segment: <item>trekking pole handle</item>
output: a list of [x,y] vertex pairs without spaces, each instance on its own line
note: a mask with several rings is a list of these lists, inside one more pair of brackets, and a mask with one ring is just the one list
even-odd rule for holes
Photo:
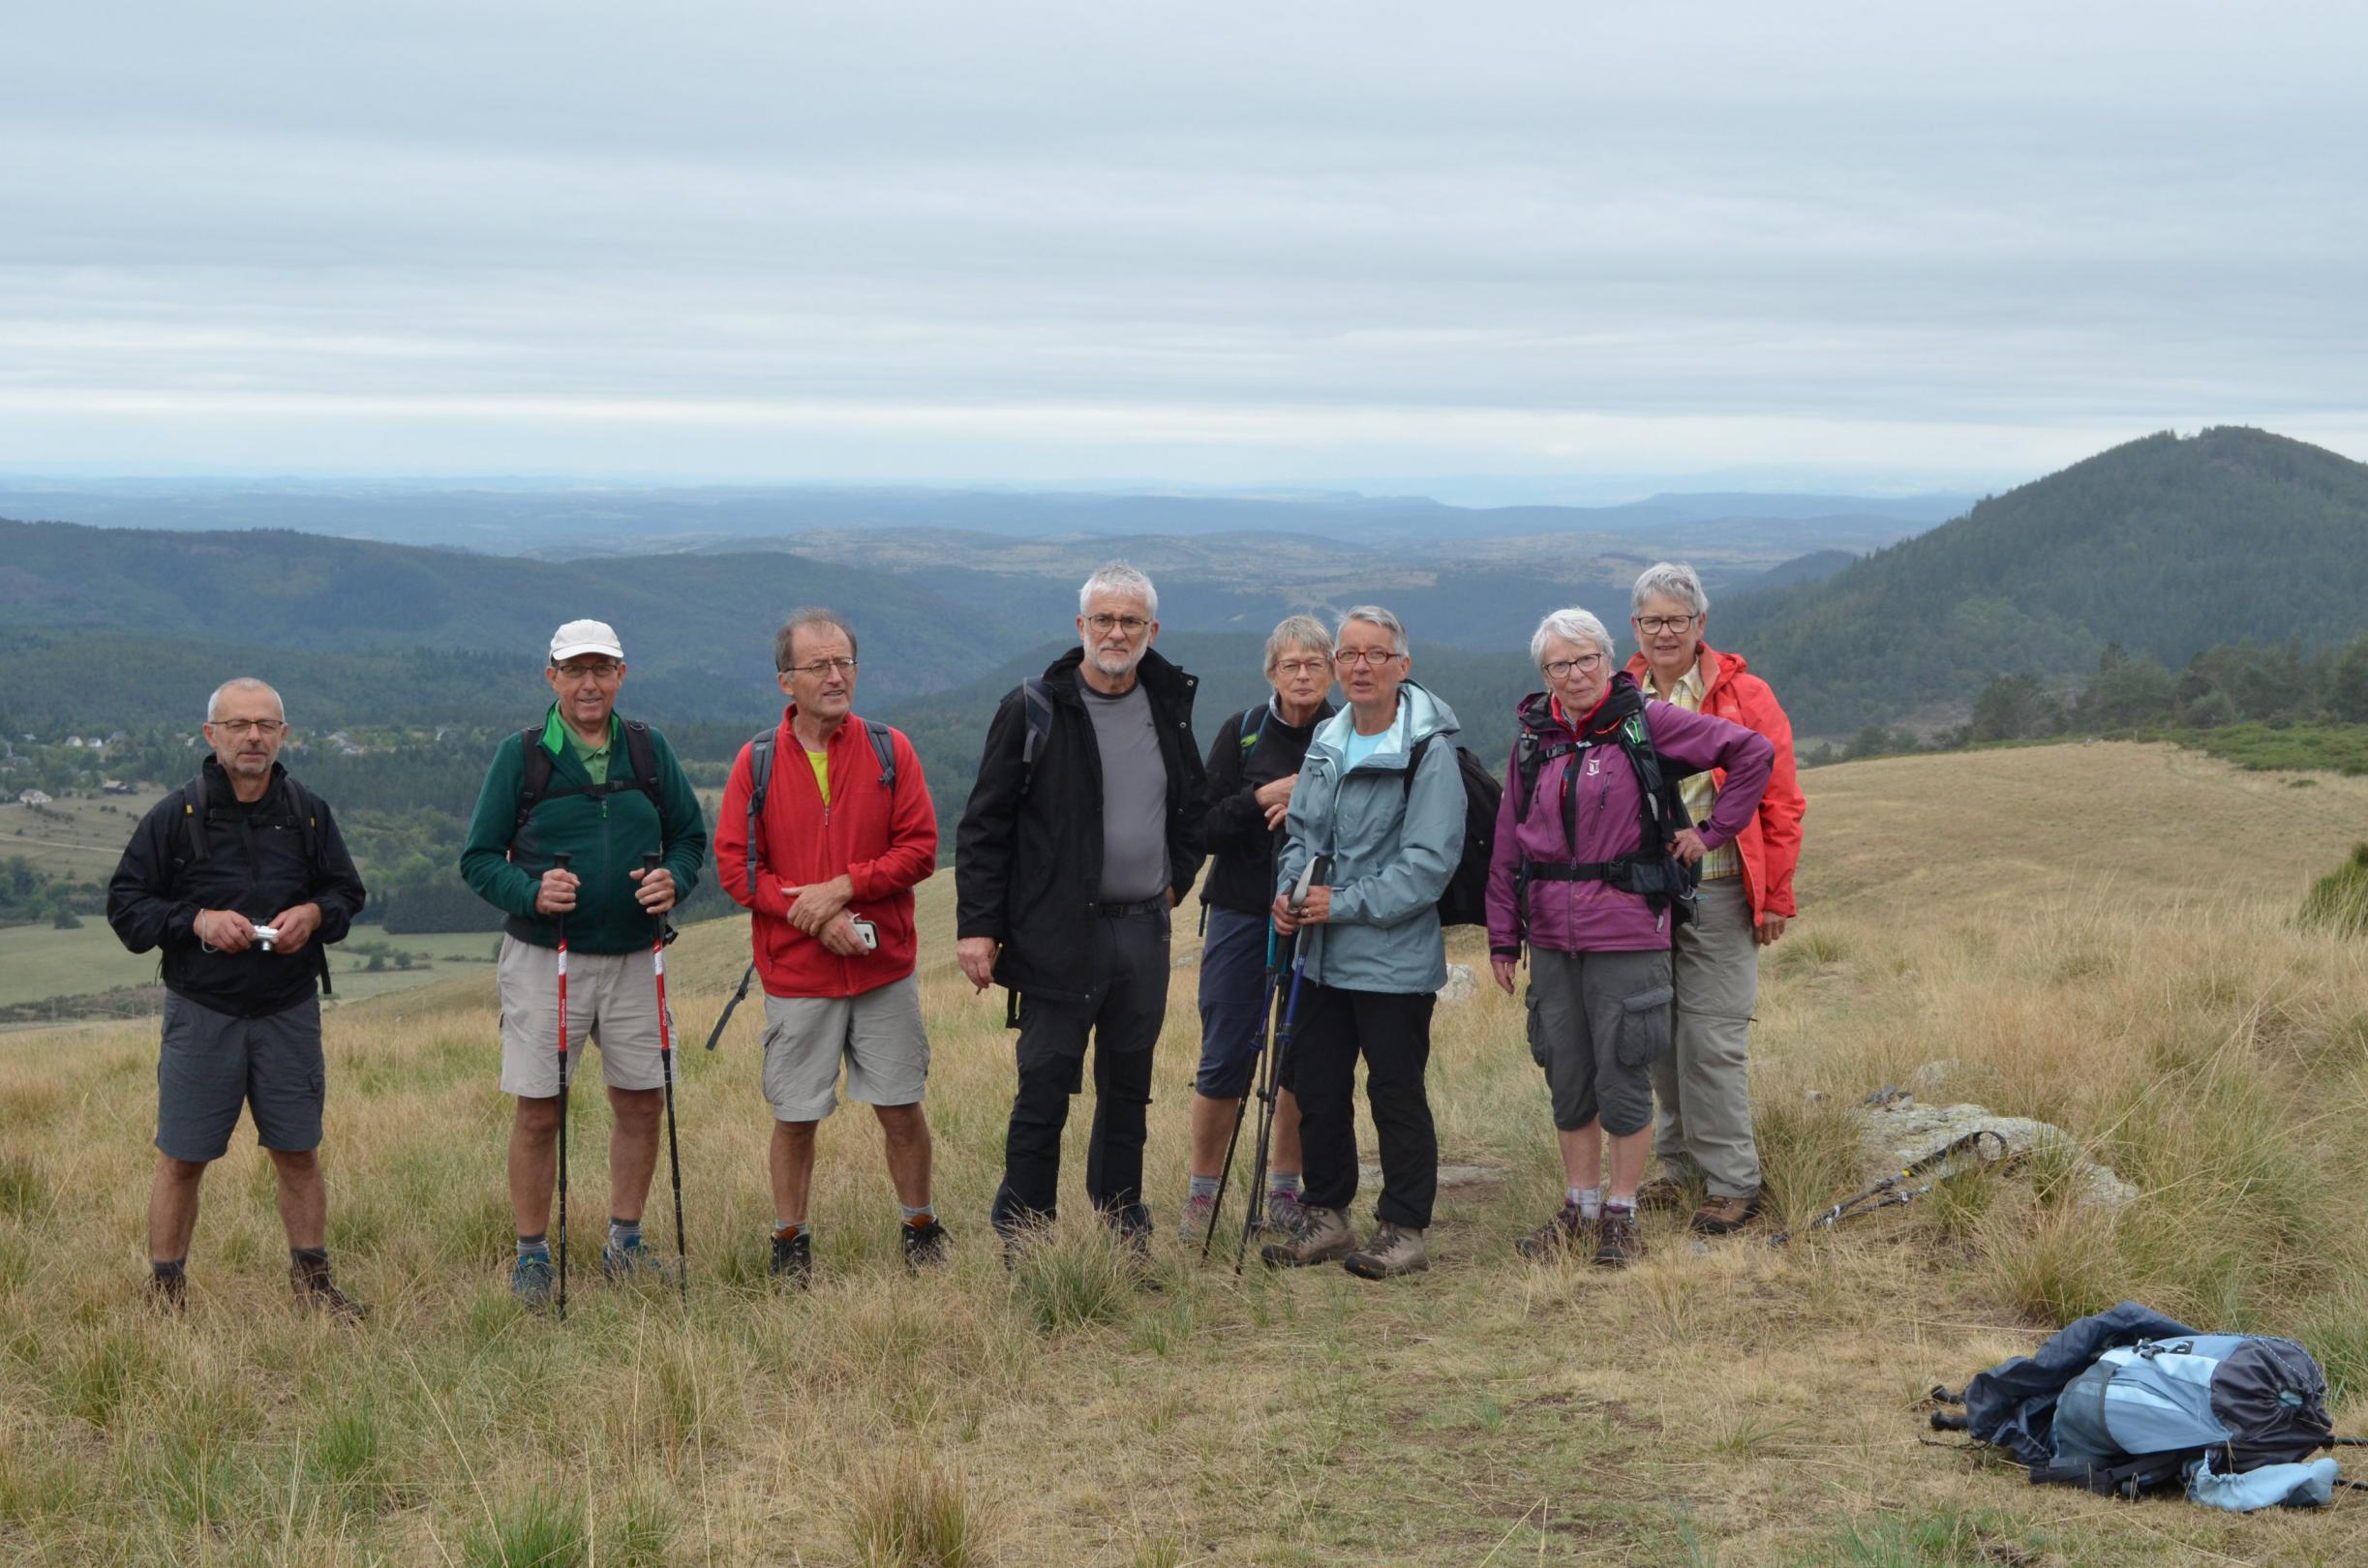
[[1293,890],[1289,906],[1295,913],[1303,908],[1312,888],[1320,883],[1328,887],[1333,865],[1333,858],[1327,854],[1313,858],[1303,871]]
[[[564,872],[569,869],[570,855],[565,853],[555,853],[552,858],[554,869]],[[563,932],[565,921],[565,913],[560,913],[554,917],[556,925]]]

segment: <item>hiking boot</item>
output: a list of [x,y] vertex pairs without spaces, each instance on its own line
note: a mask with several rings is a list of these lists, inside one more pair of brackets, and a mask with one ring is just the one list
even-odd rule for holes
[[1354,1240],[1346,1216],[1341,1210],[1306,1204],[1300,1223],[1282,1240],[1262,1245],[1260,1255],[1269,1265],[1298,1267],[1326,1262],[1344,1256],[1354,1250]]
[[1367,1246],[1345,1256],[1342,1263],[1347,1271],[1359,1278],[1378,1281],[1421,1271],[1429,1267],[1424,1230],[1381,1221]]
[[167,1271],[152,1270],[147,1285],[148,1300],[157,1310],[178,1315],[184,1313],[187,1306],[185,1270],[177,1266]]
[[1606,1207],[1598,1221],[1594,1261],[1600,1266],[1619,1267],[1644,1258],[1646,1249],[1633,1212]]
[[1194,1194],[1187,1197],[1182,1207],[1179,1229],[1179,1238],[1187,1244],[1203,1239],[1215,1218],[1215,1197],[1210,1194]]
[[942,1223],[932,1219],[922,1224],[905,1223],[900,1227],[902,1254],[908,1266],[919,1268],[943,1263],[950,1250],[950,1234]]
[[522,1307],[537,1311],[546,1307],[551,1300],[554,1284],[553,1265],[549,1253],[519,1255],[514,1262],[511,1280],[511,1290],[514,1298]]
[[1296,1229],[1303,1221],[1308,1210],[1297,1190],[1277,1189],[1269,1191],[1265,1206],[1265,1227],[1285,1236]]
[[347,1295],[333,1283],[328,1259],[324,1257],[300,1257],[292,1261],[290,1270],[291,1285],[300,1304],[349,1321],[359,1322],[367,1317],[369,1309]]
[[1748,1194],[1734,1196],[1710,1195],[1689,1220],[1689,1228],[1699,1234],[1715,1236],[1729,1234],[1745,1226],[1759,1211],[1762,1196],[1756,1191]]
[[1639,1189],[1634,1198],[1638,1213],[1678,1210],[1687,1201],[1691,1184],[1685,1179],[1673,1174],[1664,1173],[1645,1182]]
[[1516,1239],[1514,1246],[1518,1255],[1536,1261],[1547,1261],[1568,1256],[1593,1256],[1598,1222],[1587,1220],[1577,1205],[1565,1203],[1557,1213],[1541,1225]]
[[[802,1232],[791,1237],[774,1236],[769,1275],[778,1285],[803,1290],[810,1285],[812,1276],[811,1232]],[[911,1243],[907,1242],[907,1254],[909,1259]]]
[[663,1280],[671,1280],[674,1270],[667,1261],[645,1246],[637,1234],[621,1242],[613,1237],[604,1245],[598,1260],[602,1275],[612,1282],[627,1282],[647,1272]]

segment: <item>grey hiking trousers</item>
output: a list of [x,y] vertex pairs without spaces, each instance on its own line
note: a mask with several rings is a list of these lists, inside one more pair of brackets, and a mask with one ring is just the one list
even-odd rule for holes
[[1752,1125],[1747,1083],[1748,1040],[1758,980],[1758,947],[1742,877],[1705,881],[1698,890],[1697,918],[1676,931],[1671,961],[1675,993],[1671,1050],[1652,1063],[1656,1103],[1655,1149],[1670,1175],[1699,1171],[1711,1197],[1740,1197],[1758,1192],[1762,1178]]

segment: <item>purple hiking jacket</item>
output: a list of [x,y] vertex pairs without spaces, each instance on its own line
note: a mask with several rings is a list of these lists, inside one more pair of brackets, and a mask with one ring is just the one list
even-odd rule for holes
[[[1524,855],[1533,861],[1594,862],[1613,859],[1641,848],[1640,799],[1636,775],[1608,726],[1595,732],[1594,743],[1545,763],[1528,817],[1517,826],[1518,740],[1507,765],[1487,890],[1488,931],[1492,955],[1514,955],[1524,938],[1514,902],[1515,876]],[[1740,725],[1649,699],[1643,713],[1666,776],[1674,783],[1695,772],[1723,768],[1727,774],[1708,823],[1697,825],[1707,848],[1722,847],[1752,820],[1773,768],[1774,747],[1766,738]],[[1566,952],[1667,950],[1671,939],[1665,918],[1656,918],[1640,894],[1622,891],[1601,881],[1541,881],[1529,884],[1527,941],[1534,947]],[[1521,704],[1524,726],[1565,742],[1579,739],[1564,721],[1553,718],[1546,695],[1538,692]],[[1565,842],[1559,801],[1563,778],[1576,769],[1570,784],[1577,800],[1576,844]],[[1633,678],[1622,671],[1612,680],[1634,690]],[[1600,712],[1624,706],[1610,695]]]

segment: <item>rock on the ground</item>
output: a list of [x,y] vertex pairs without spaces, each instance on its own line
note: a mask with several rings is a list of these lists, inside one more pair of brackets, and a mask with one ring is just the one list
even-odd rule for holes
[[1469,1001],[1477,991],[1477,980],[1471,966],[1463,964],[1451,964],[1448,968],[1447,981],[1437,996],[1438,1004],[1450,1007],[1459,1006]]
[[2003,1073],[1995,1067],[1986,1063],[1952,1058],[1925,1063],[1910,1074],[1905,1085],[1917,1099],[1932,1106],[1973,1101],[1978,1097],[1998,1095],[2006,1085]]
[[[2061,1129],[2035,1119],[2001,1115],[1972,1101],[1931,1106],[1909,1099],[1863,1111],[1868,1154],[1884,1172],[1900,1170],[1979,1129],[1996,1131],[2015,1155],[2050,1145],[2078,1146]],[[2074,1201],[2110,1209],[2123,1206],[2139,1195],[2136,1189],[2110,1169],[2080,1157],[2076,1166]]]

